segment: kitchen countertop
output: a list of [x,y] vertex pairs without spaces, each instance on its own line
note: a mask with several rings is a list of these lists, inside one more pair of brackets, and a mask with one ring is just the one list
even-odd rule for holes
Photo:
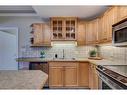
[[32,58],[29,57],[27,58],[17,58],[16,61],[21,62],[44,62],[57,61],[65,61],[78,62],[87,62],[97,65],[110,65],[108,66],[113,65],[117,65],[115,66],[120,65],[121,67],[121,65],[125,66],[123,65],[127,65],[127,64],[122,64],[111,60],[105,59],[99,60],[95,60],[86,58],[82,58],[70,59],[60,59],[46,58],[42,58],[30,57]]
[[0,70],[0,89],[42,89],[48,77],[48,75],[43,72],[39,70]]

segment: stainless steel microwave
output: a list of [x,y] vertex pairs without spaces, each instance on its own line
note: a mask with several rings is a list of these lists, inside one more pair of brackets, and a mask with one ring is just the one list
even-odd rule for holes
[[117,23],[112,26],[112,36],[113,34],[112,38],[112,42],[114,46],[127,46],[127,19],[125,19]]

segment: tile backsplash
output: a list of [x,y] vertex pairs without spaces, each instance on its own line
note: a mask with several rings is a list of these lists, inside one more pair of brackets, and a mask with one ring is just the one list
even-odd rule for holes
[[[93,46],[77,46],[79,47],[75,46],[70,46],[66,45],[62,46],[64,45],[60,46],[59,44],[59,46],[47,47],[40,47],[30,48],[30,46],[28,45],[25,46],[23,46],[20,51],[21,52],[20,55],[21,53],[20,57],[40,57],[40,52],[43,50],[45,53],[45,58],[51,58],[51,59],[55,58],[55,54],[59,55],[58,56],[58,58],[62,58],[63,54],[63,48],[64,50],[64,54],[65,58],[69,59],[74,58],[86,58],[90,55],[88,54],[90,50],[97,49]],[[20,62],[19,67],[19,69],[28,69],[29,65],[29,62]]]
[[58,58],[62,58],[63,52],[63,48],[64,50],[65,59],[66,58],[85,58],[89,56],[88,54],[90,50],[92,50],[96,48],[93,46],[78,46],[80,47],[72,46],[67,46],[69,45],[65,46],[67,45],[62,46],[58,45],[60,46],[46,47],[39,48],[39,47],[34,48],[30,48],[29,46],[22,47],[21,52],[23,53],[21,53],[22,55],[20,56],[25,57],[40,57],[40,52],[42,49],[45,53],[45,57],[48,58],[54,58],[55,56],[56,53],[58,56]]
[[127,57],[126,59],[127,55],[127,47],[115,47],[110,45],[106,45],[104,46],[100,46],[99,49],[99,53],[101,57],[102,55],[102,57],[107,59],[110,60],[114,61],[118,63],[119,62],[121,64],[127,64]]

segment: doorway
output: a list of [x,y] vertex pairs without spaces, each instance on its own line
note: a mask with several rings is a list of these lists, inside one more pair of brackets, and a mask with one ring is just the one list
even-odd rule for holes
[[0,70],[18,70],[18,61],[17,63],[15,59],[18,58],[18,28],[16,27],[0,27]]

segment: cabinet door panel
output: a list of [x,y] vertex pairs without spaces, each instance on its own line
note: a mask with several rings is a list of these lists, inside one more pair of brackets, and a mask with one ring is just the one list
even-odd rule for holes
[[85,34],[86,28],[85,30],[86,26],[85,22],[79,22],[78,25],[78,31],[77,35],[78,33],[77,40],[77,44],[78,46],[85,45]]
[[108,11],[107,16],[108,16],[107,19],[108,23],[107,21],[107,33],[108,31],[107,36],[107,41],[110,42],[111,42],[112,38],[112,25],[116,23],[118,20],[118,8],[117,7],[113,7]]
[[41,38],[43,38],[42,34],[43,36],[42,29],[42,24],[34,24],[34,30],[35,28],[34,33],[34,43],[32,44],[36,45],[42,43],[43,39]]
[[120,6],[119,9],[119,20],[121,20],[125,18],[127,18],[127,6]]
[[82,87],[88,87],[89,83],[89,63],[79,63],[79,86]]
[[96,66],[94,66],[93,69],[93,89],[98,89],[99,87],[99,80],[96,69]]
[[93,85],[93,74],[92,65],[90,63],[89,68],[89,88],[92,89]]
[[100,21],[101,25],[100,23],[101,29],[101,31],[99,33],[99,42],[101,43],[110,42],[111,44],[112,38],[112,25],[118,21],[118,7],[111,7],[111,8],[107,10],[101,18],[101,23]]
[[77,72],[77,67],[65,67],[64,70],[65,68],[64,73],[64,78],[65,76],[64,81],[64,86],[68,87],[67,86],[73,87],[74,86],[78,86],[78,79],[77,75],[78,71]]
[[51,45],[51,36],[50,29],[49,25],[44,25],[43,28],[43,44],[46,45]]
[[93,42],[93,33],[94,33],[92,29],[93,29],[93,23],[89,22],[86,24],[86,44],[92,44]]
[[96,65],[91,64],[89,68],[89,88],[94,89],[98,89],[99,85],[99,80],[96,69]]
[[63,40],[61,41],[66,40],[76,40],[77,38],[77,32],[76,34],[77,30],[77,18],[75,17],[52,17],[51,20],[51,26],[52,36],[52,40]]
[[63,85],[63,67],[49,67],[49,83],[50,87],[62,87]]

